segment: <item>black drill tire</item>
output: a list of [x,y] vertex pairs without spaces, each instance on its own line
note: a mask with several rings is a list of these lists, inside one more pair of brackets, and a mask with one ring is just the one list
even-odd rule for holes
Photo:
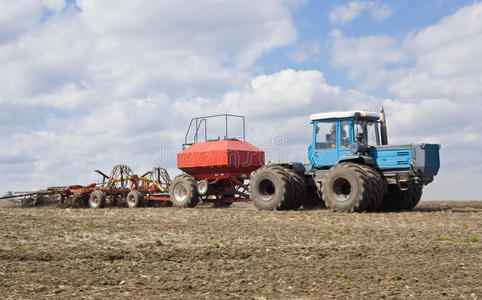
[[387,183],[385,179],[381,175],[381,174],[371,167],[367,165],[357,165],[364,170],[371,180],[371,195],[369,205],[366,209],[368,211],[377,211],[381,204],[384,197],[387,192]]
[[330,168],[322,184],[322,196],[327,207],[335,211],[344,212],[360,212],[364,211],[369,207],[369,203],[372,191],[372,181],[365,171],[356,164],[349,162],[344,163],[340,163]]
[[287,173],[285,168],[275,165],[268,165],[260,168],[254,172],[251,178],[249,189],[251,199],[256,208],[260,210],[286,210],[292,208],[293,186],[291,176]]
[[187,174],[182,174],[175,177],[170,186],[169,191],[170,198],[173,206],[178,207],[186,207],[190,208],[194,207],[198,204],[199,200],[199,196],[197,190],[196,182],[194,178]]

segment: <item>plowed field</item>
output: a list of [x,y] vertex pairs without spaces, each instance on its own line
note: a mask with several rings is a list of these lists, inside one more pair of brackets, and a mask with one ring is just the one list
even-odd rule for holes
[[274,212],[257,211],[250,205],[238,205],[220,209],[205,205],[193,209],[159,208],[147,208],[63,209],[52,207],[18,208],[0,208],[0,298],[70,298],[74,297],[95,298],[183,298],[314,299],[324,298],[353,299],[393,298],[398,299],[473,299],[482,297],[482,235],[482,201],[469,202],[421,202],[414,211],[402,213],[366,213],[342,214],[326,210]]

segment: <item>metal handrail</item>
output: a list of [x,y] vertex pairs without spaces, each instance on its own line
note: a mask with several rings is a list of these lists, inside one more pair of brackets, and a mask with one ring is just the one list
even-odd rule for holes
[[[241,118],[243,123],[243,133],[242,140],[245,141],[245,117],[240,115],[228,114],[220,114],[214,115],[193,118],[190,122],[186,133],[184,142],[183,147],[199,142],[199,131],[204,121],[204,141],[210,141],[207,137],[207,119],[215,118],[220,117],[225,117],[225,135],[223,139],[238,139],[236,136],[229,138],[228,125],[228,118],[232,117],[235,118]],[[193,143],[188,143],[188,138],[190,131],[194,124],[195,126],[195,133],[193,139]]]

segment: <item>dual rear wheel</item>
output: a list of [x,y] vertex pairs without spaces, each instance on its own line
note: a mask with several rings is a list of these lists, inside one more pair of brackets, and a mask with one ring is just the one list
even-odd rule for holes
[[398,185],[387,185],[386,180],[375,170],[367,166],[348,162],[336,165],[329,170],[322,185],[322,190],[323,199],[328,207],[335,211],[350,212],[400,211],[408,211],[413,209],[420,201],[422,194],[422,185],[412,181],[408,181],[408,186],[406,190],[401,190]]
[[337,164],[335,167],[330,168],[322,184],[321,192],[327,207],[335,211],[351,212],[376,211],[380,205],[386,190],[386,183],[378,172],[367,166],[349,162]]
[[298,173],[291,169],[278,165],[268,165],[260,168],[252,173],[249,188],[251,198],[255,207],[261,210],[284,210],[297,209],[302,206],[307,193],[307,189],[303,175]]

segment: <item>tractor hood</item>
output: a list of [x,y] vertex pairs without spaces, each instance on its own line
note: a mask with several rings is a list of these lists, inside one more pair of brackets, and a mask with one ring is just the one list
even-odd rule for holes
[[379,168],[383,171],[398,170],[408,168],[423,181],[428,183],[432,180],[433,176],[437,175],[440,165],[439,153],[440,145],[438,144],[423,144],[393,145],[387,145],[371,146],[368,153],[373,158],[376,165]]

